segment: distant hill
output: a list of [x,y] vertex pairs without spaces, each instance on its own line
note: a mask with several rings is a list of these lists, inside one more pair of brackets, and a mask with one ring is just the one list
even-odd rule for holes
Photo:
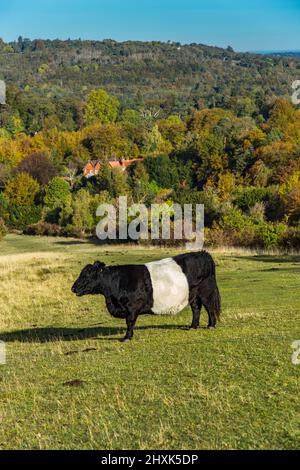
[[273,56],[291,57],[300,57],[300,51],[262,51],[261,54]]
[[34,103],[33,97],[44,100],[44,105],[47,109],[55,103],[60,103],[57,114],[75,113],[74,109],[86,96],[90,89],[102,87],[119,97],[123,107],[140,108],[160,108],[162,115],[178,113],[184,116],[194,107],[217,107],[230,108],[236,105],[241,98],[251,100],[259,109],[262,103],[280,96],[290,97],[291,91],[291,83],[300,77],[300,58],[296,55],[289,57],[286,53],[265,55],[248,53],[235,53],[231,47],[225,49],[198,44],[182,45],[180,43],[146,42],[129,41],[120,43],[113,40],[95,41],[69,40],[28,40],[20,37],[17,41],[9,43],[0,42],[0,79],[7,81],[9,99],[15,102],[14,96],[21,91],[23,99]]

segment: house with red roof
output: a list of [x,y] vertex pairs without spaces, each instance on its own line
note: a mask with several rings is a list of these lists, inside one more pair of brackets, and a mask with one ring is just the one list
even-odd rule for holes
[[[90,160],[85,166],[83,170],[83,173],[86,178],[91,178],[89,177],[95,176],[99,173],[104,163],[99,160]],[[123,171],[125,171],[129,166],[138,161],[143,161],[143,157],[137,157],[139,158],[130,159],[112,160],[108,162],[108,164],[112,169],[119,168]]]

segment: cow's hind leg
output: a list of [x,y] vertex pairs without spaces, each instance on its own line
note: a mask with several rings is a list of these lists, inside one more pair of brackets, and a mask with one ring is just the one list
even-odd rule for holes
[[193,317],[192,323],[190,329],[195,329],[199,328],[200,320],[200,315],[202,306],[202,302],[200,298],[197,298],[190,303],[192,309]]
[[210,329],[214,329],[216,326],[216,319],[215,317],[211,312],[209,308],[210,307],[205,307],[208,313],[209,320],[208,323],[207,328]]
[[122,342],[126,342],[131,340],[133,336],[133,331],[138,315],[136,314],[130,313],[126,318],[127,329],[125,337],[122,340]]

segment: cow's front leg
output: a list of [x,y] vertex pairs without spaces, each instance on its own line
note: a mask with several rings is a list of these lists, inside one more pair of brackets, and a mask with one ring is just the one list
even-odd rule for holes
[[122,342],[126,342],[131,340],[133,336],[133,331],[138,315],[136,314],[129,314],[126,318],[127,329],[125,337],[122,340]]

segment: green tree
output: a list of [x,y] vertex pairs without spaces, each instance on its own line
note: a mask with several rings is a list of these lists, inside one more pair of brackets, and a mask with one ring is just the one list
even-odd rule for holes
[[122,195],[127,195],[129,192],[129,188],[127,180],[127,176],[122,169],[118,168],[117,168],[112,171],[112,185],[113,193],[114,197],[118,197]]
[[107,124],[116,121],[120,104],[117,98],[108,94],[105,90],[101,89],[91,91],[88,96],[86,105],[85,110],[85,120],[88,125],[96,122],[105,123]]
[[48,184],[45,189],[44,203],[48,208],[52,209],[57,207],[61,207],[67,201],[71,194],[69,185],[63,178],[59,177],[54,177]]
[[140,113],[137,111],[133,109],[127,109],[123,111],[121,118],[121,122],[126,125],[130,125],[137,126],[141,125],[143,121],[143,119]]
[[169,156],[165,155],[161,155],[155,158],[149,157],[144,160],[144,164],[147,171],[151,180],[153,180],[162,188],[175,189],[180,179],[177,166],[176,161],[172,161]]
[[15,115],[11,116],[6,126],[6,130],[11,134],[15,136],[23,132],[24,132],[24,127],[23,123],[21,119],[18,115]]
[[143,202],[147,193],[147,191],[149,183],[149,176],[143,164],[144,163],[138,162],[133,170],[133,173],[131,177],[131,185],[133,193],[134,200],[138,202]]
[[170,153],[172,149],[172,145],[167,141],[165,140],[159,130],[157,125],[154,125],[153,129],[148,133],[144,148],[144,153],[147,153],[153,155],[158,155],[164,153]]
[[88,190],[81,188],[75,196],[73,200],[72,205],[73,211],[72,224],[76,232],[79,232],[82,236],[86,232],[90,232],[94,227],[94,218],[92,212],[92,206],[93,198],[90,194]]

